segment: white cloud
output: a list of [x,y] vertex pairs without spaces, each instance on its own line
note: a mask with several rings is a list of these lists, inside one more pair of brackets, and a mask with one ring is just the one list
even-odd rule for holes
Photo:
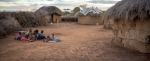
[[87,4],[89,8],[90,7],[93,7],[91,6],[96,7],[97,7],[103,10],[105,10],[113,5],[117,2],[121,0],[76,0],[78,1],[74,0],[1,0],[0,3],[0,8],[2,8],[4,9],[0,9],[0,10],[4,10],[6,7],[6,10],[12,10],[11,6],[12,7],[14,8],[12,9],[20,10],[18,9],[22,10],[29,9],[37,8],[38,10],[39,7],[46,6],[56,6],[62,10],[62,9],[66,8],[73,9],[73,8],[78,6],[82,4]]

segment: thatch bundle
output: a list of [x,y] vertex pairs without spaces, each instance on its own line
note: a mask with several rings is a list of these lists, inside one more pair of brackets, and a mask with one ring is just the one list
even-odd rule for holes
[[54,6],[45,6],[40,8],[36,11],[34,12],[37,13],[41,13],[43,15],[52,15],[50,14],[62,15],[62,11],[58,8]]
[[108,19],[112,18],[116,20],[121,20],[119,19],[124,20],[129,20],[142,19],[146,19],[150,18],[150,0],[123,0],[119,2],[112,7],[110,8],[106,11],[104,16],[103,17],[104,19]]
[[[22,30],[22,26],[18,23],[18,21],[13,18],[9,16],[2,16],[2,15],[0,16],[0,39],[8,35],[9,34],[19,30]],[[2,14],[2,13],[1,13]],[[4,15],[5,15],[5,14]]]

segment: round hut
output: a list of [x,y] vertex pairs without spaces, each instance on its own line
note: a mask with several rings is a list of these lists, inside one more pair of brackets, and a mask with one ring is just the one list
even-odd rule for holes
[[75,15],[78,16],[78,23],[81,24],[90,25],[99,24],[103,24],[103,22],[101,16],[101,11],[97,8],[86,8],[76,13]]
[[62,11],[58,8],[54,6],[44,6],[40,8],[35,12],[45,16],[45,19],[49,22],[54,22],[52,23],[61,22],[61,19]]
[[[104,22],[103,26],[104,24],[103,28],[108,29],[112,29],[113,23],[113,19],[107,19],[109,20],[105,19],[107,20],[103,19],[102,19]],[[104,10],[102,13],[102,18],[104,16],[105,12]]]
[[104,19],[107,20],[112,19],[114,20],[109,20],[114,22],[113,27],[113,38],[112,42],[116,43],[118,45],[126,47],[143,53],[150,53],[150,24],[149,25],[150,21],[150,0],[123,0],[121,1],[120,1],[112,7],[107,10],[104,15]]
[[110,20],[104,20],[104,28],[107,29],[112,29],[113,23],[113,19],[108,19]]

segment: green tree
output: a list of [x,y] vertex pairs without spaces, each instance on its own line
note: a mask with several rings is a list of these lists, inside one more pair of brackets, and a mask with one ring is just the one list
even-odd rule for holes
[[64,12],[63,11],[64,15],[70,14],[69,10],[71,9],[64,9],[63,8]]
[[80,7],[83,9],[85,9],[87,5],[88,4],[84,4],[79,6]]
[[80,11],[80,8],[79,7],[75,7],[73,10],[74,15],[75,14],[79,11]]

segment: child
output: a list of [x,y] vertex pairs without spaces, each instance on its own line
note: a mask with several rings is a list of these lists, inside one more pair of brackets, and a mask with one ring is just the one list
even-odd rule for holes
[[26,32],[26,36],[27,38],[31,36],[32,31],[31,27],[30,30]]
[[37,34],[37,39],[40,40],[45,38],[44,34],[42,33],[45,31],[41,30],[41,31],[42,32]]
[[30,40],[28,41],[32,42],[36,40],[36,34],[34,33],[33,32],[29,38]]
[[19,32],[17,36],[16,35],[15,40],[21,40],[21,32]]
[[54,36],[54,33],[52,33],[52,40],[47,42],[61,42],[61,40],[60,39],[56,39]]
[[49,37],[51,36],[46,36],[48,37],[44,40],[42,41],[45,42],[51,41],[53,40]]
[[52,37],[54,40],[54,33],[52,33]]
[[24,31],[21,35],[21,40],[24,41],[29,41],[28,37],[27,39],[26,36],[25,32]]

